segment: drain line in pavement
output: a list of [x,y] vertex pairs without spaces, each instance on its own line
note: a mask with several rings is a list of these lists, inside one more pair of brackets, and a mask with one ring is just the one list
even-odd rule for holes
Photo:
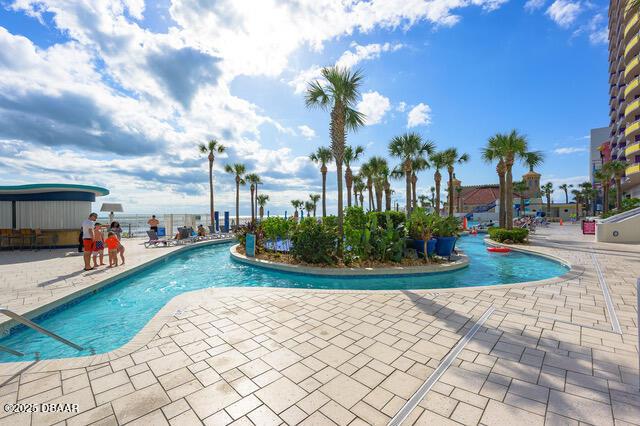
[[603,274],[596,256],[592,247],[592,251],[591,255],[593,260],[602,292],[605,300],[606,306],[609,316],[611,320],[611,325],[614,332],[621,334],[622,330],[618,319],[610,293]]
[[491,305],[483,314],[480,318],[473,326],[460,340],[447,355],[436,369],[390,421],[388,426],[399,426],[411,413],[414,409],[444,373],[480,328],[496,309]]

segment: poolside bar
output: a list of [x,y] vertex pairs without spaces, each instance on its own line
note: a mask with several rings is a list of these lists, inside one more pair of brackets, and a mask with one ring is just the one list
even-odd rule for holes
[[0,186],[0,248],[27,248],[39,246],[72,247],[77,246],[80,226],[82,220],[86,219],[91,211],[91,203],[95,201],[96,197],[108,195],[109,191],[103,187],[69,184],[30,184],[32,185]]

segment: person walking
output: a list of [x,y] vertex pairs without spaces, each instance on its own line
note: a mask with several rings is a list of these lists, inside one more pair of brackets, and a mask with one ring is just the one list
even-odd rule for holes
[[84,270],[89,271],[93,269],[91,266],[91,258],[93,250],[94,240],[94,230],[95,222],[98,216],[96,213],[91,213],[88,218],[83,221],[81,225],[82,229],[82,233],[83,241],[82,239],[83,246]]

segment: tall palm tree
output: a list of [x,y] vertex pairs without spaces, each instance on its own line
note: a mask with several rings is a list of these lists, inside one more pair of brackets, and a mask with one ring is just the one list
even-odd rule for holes
[[374,171],[370,160],[361,166],[360,170],[360,174],[362,177],[362,179],[365,183],[368,193],[368,210],[372,212],[375,207],[373,206],[374,200],[373,187],[373,183]]
[[322,197],[318,194],[310,194],[309,196],[310,200],[313,204],[313,216],[316,217],[316,211],[318,202],[321,198]]
[[392,209],[392,205],[391,196],[393,192],[389,180],[390,175],[390,171],[388,165],[384,164],[380,171],[380,178],[382,181],[385,198],[385,211],[389,211]]
[[582,193],[581,191],[577,189],[573,189],[571,192],[574,197],[576,205],[576,219],[577,221],[580,217],[581,205],[582,197]]
[[265,194],[261,194],[256,196],[257,205],[259,205],[259,216],[261,221],[262,221],[264,214],[264,208],[266,204],[269,199],[269,196]]
[[612,175],[609,170],[609,168],[606,163],[604,166],[599,169],[595,171],[594,176],[600,183],[602,190],[602,194],[603,214],[608,213],[609,203],[609,194]]
[[236,163],[234,164],[229,164],[225,165],[225,172],[234,175],[235,179],[236,187],[236,220],[235,222],[237,231],[239,225],[239,197],[240,185],[245,185],[245,181],[243,177],[246,171],[246,166],[241,163]]
[[308,201],[304,202],[304,208],[307,213],[307,217],[311,217],[311,213],[314,209],[314,205],[312,201]]
[[615,181],[616,195],[616,209],[619,210],[621,209],[622,201],[622,195],[621,180],[625,173],[626,168],[630,165],[626,161],[614,160],[609,162],[608,162],[606,166],[611,174],[613,175]]
[[423,194],[417,197],[421,208],[425,208],[428,207],[429,203],[429,197]]
[[301,200],[293,200],[292,199],[291,204],[294,208],[294,217],[297,218],[298,216],[298,209],[302,209],[303,205],[304,207],[304,202]]
[[552,182],[547,182],[546,184],[541,187],[542,191],[547,199],[547,214],[550,218],[551,214],[551,197],[554,191]]
[[354,188],[354,193],[356,204],[356,206],[358,202],[360,206],[364,211],[364,197],[363,193],[366,188],[366,185],[363,180],[361,175],[356,175],[353,182]]
[[226,148],[221,144],[214,138],[214,139],[209,140],[207,144],[201,143],[198,145],[198,149],[201,154],[207,154],[209,168],[210,204],[210,216],[211,224],[215,227],[214,218],[214,194],[213,171],[213,166],[215,159],[216,154],[222,154]]
[[424,156],[433,154],[434,148],[433,142],[429,141],[423,141],[419,134],[413,132],[394,137],[390,142],[388,148],[390,156],[401,159],[401,170],[405,178],[407,207],[406,208],[407,214],[410,214],[415,201],[412,192],[412,180],[414,161],[421,159],[420,165],[424,165],[424,169],[428,163],[424,160]]
[[363,78],[362,72],[358,70],[353,72],[346,68],[334,67],[326,67],[321,70],[323,83],[316,81],[309,83],[305,99],[306,107],[318,107],[325,110],[330,110],[331,119],[330,123],[331,149],[337,166],[338,214],[338,222],[339,242],[342,243],[343,229],[343,202],[342,167],[344,159],[345,143],[347,131],[355,131],[365,124],[365,115],[355,109],[356,103],[360,96],[360,88]]
[[559,185],[559,187],[558,188],[562,190],[564,192],[565,196],[565,204],[568,204],[569,202],[569,197],[568,193],[570,188],[574,188],[572,184],[567,185],[565,182],[565,184]]
[[529,151],[524,154],[522,160],[525,165],[529,167],[529,172],[534,172],[534,168],[540,166],[544,161],[544,153],[540,151]]
[[434,175],[435,189],[435,209],[436,215],[440,216],[440,197],[441,179],[442,177],[440,171],[446,165],[444,156],[442,152],[434,152],[430,157],[430,162],[432,167],[435,171]]
[[344,153],[345,176],[345,180],[347,192],[347,206],[351,208],[351,193],[353,182],[353,176],[351,168],[351,163],[357,161],[361,156],[364,152],[364,148],[361,146],[351,147],[353,146],[346,146]]
[[382,202],[384,191],[385,180],[388,180],[389,170],[387,161],[383,157],[375,156],[369,159],[368,163],[372,171],[372,179],[373,187],[375,190],[376,210],[380,212],[382,209]]
[[581,189],[581,197],[583,204],[586,206],[587,214],[590,206],[593,206],[594,193],[593,186],[590,182],[584,182],[578,185]]
[[322,214],[323,218],[326,217],[326,186],[327,164],[331,161],[332,153],[330,149],[325,147],[319,147],[314,153],[310,154],[309,158],[314,162],[320,165],[320,169],[322,176]]
[[449,148],[442,152],[444,160],[444,165],[447,169],[449,177],[448,198],[449,196],[448,203],[449,216],[453,216],[454,210],[454,181],[453,183],[454,175],[454,168],[456,164],[461,164],[469,161],[469,156],[467,153],[459,154],[456,148]]
[[254,204],[255,211],[255,215],[257,218],[258,214],[258,205],[257,201],[258,195],[258,186],[263,183],[260,176],[256,174],[255,183],[254,181],[255,187],[255,191],[254,195],[255,205]]
[[251,224],[255,223],[256,210],[255,209],[255,195],[256,187],[257,183],[260,179],[258,175],[254,173],[249,174],[245,175],[244,180],[250,185],[251,207]]
[[499,227],[504,228],[506,224],[506,185],[505,181],[506,169],[503,154],[500,150],[500,142],[499,134],[489,138],[485,147],[481,148],[481,157],[486,163],[490,163],[497,161],[496,169],[499,179]]

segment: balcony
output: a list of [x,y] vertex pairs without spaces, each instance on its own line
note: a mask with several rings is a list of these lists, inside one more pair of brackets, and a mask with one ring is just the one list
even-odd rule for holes
[[636,12],[631,18],[628,22],[625,27],[624,34],[624,39],[627,40],[629,36],[635,32],[638,28],[639,16]]
[[628,158],[633,154],[640,152],[640,143],[636,143],[631,145],[625,149],[625,156]]
[[637,120],[627,126],[625,130],[625,137],[628,138],[634,136],[639,133],[640,133],[640,120]]
[[638,65],[640,65],[640,56],[636,56],[628,63],[624,71],[625,81],[627,82],[637,75],[639,69]]
[[626,176],[629,176],[638,173],[640,173],[640,164],[635,164],[631,166],[626,168],[625,172]]
[[624,97],[627,102],[631,102],[633,101],[636,94],[640,94],[640,78],[636,77],[627,84],[624,91]]
[[627,44],[624,51],[625,60],[630,61],[630,59],[638,54],[640,50],[640,35],[638,34],[637,34],[631,38]]
[[637,112],[640,107],[640,98],[639,98],[628,104],[627,105],[625,109],[625,116],[630,116],[635,112]]

